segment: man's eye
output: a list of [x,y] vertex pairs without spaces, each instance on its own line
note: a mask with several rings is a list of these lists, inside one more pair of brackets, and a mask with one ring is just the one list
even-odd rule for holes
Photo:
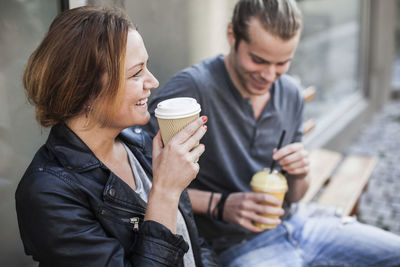
[[132,78],[137,77],[139,77],[142,71],[142,69],[141,69],[133,75],[131,76]]
[[263,60],[256,58],[253,57],[252,59],[254,63],[259,64],[265,63]]

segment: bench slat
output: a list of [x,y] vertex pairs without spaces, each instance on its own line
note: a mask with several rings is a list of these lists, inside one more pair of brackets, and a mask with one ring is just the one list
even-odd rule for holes
[[377,162],[376,158],[360,156],[348,156],[331,179],[329,183],[317,202],[326,205],[333,205],[341,207],[343,210],[343,215],[351,215],[354,208],[366,185]]
[[312,130],[314,129],[316,124],[314,119],[310,118],[312,119],[308,119],[303,125],[303,133],[304,135],[308,135],[311,131]]
[[306,88],[302,91],[304,101],[307,103],[312,101],[315,98],[316,94],[316,88],[314,86],[310,86]]
[[309,158],[310,162],[310,171],[307,178],[310,184],[309,188],[304,196],[301,200],[301,202],[309,202],[313,199],[320,189],[331,176],[333,171],[341,160],[342,156],[340,153],[323,149],[315,149],[310,152]]

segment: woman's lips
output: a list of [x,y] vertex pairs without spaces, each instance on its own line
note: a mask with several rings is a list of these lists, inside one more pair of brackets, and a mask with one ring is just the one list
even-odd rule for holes
[[149,94],[143,98],[139,99],[139,101],[135,104],[138,106],[142,106],[147,104],[148,100],[148,99],[150,96],[151,95],[149,91]]
[[147,104],[148,100],[148,98],[145,98],[140,100],[135,104],[138,106],[142,106]]

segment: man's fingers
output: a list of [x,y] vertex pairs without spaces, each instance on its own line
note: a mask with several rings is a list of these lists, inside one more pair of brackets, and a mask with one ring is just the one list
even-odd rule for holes
[[309,171],[309,167],[307,166],[303,166],[305,167],[295,168],[286,169],[287,172],[292,175],[300,175],[307,174]]
[[295,163],[303,163],[304,165],[308,164],[308,152],[305,150],[300,150],[288,155],[280,160],[279,163],[281,166],[288,165]]
[[247,198],[252,200],[252,201],[256,203],[260,203],[265,202],[272,205],[279,206],[282,204],[280,200],[275,196],[267,193],[254,193],[252,192],[247,194]]
[[279,160],[287,156],[288,155],[304,149],[304,147],[302,143],[294,143],[287,145],[279,150],[273,154],[273,159],[275,160]]
[[272,215],[281,216],[284,214],[284,210],[280,207],[278,206],[266,205],[260,204],[256,204],[253,209],[256,213],[263,214],[267,214]]
[[266,214],[280,216],[284,215],[284,211],[281,207],[282,203],[281,202],[278,198],[273,195],[265,194],[258,194],[254,197],[260,200],[251,201],[247,202],[249,204],[245,204],[244,210],[261,214]]
[[241,224],[242,227],[247,229],[253,232],[260,232],[264,231],[264,230],[256,226],[250,221],[246,221]]
[[309,167],[309,162],[308,158],[301,158],[296,161],[285,163],[287,162],[280,161],[279,163],[283,169],[284,168],[286,171],[293,170],[299,168]]
[[203,125],[204,125],[207,120],[207,118],[206,116],[202,116],[189,124],[173,137],[171,141],[176,142],[179,144],[181,144],[185,142]]
[[245,212],[241,215],[243,215],[243,217],[239,219],[238,223],[243,227],[248,229],[254,232],[260,232],[264,230],[254,225],[254,222],[270,225],[278,225],[281,223],[280,219],[276,219],[262,216],[253,212]]
[[262,224],[271,225],[279,225],[281,222],[281,220],[276,218],[272,218],[264,216],[258,214],[254,214],[252,220],[254,222]]

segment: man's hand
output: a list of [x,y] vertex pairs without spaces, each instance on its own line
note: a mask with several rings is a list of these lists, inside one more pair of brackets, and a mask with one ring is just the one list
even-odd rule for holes
[[278,150],[274,148],[273,155],[273,159],[278,161],[283,170],[285,170],[288,174],[293,175],[300,176],[298,175],[304,176],[308,174],[309,168],[309,164],[308,153],[305,149],[302,143],[292,143]]
[[253,222],[272,225],[279,225],[282,220],[269,218],[259,215],[260,214],[267,214],[281,216],[284,214],[284,210],[280,207],[281,203],[279,199],[272,195],[265,193],[259,193],[248,192],[244,193],[231,193],[226,200],[223,212],[223,220],[230,223],[236,224],[254,232],[261,232],[263,230],[253,225]]

